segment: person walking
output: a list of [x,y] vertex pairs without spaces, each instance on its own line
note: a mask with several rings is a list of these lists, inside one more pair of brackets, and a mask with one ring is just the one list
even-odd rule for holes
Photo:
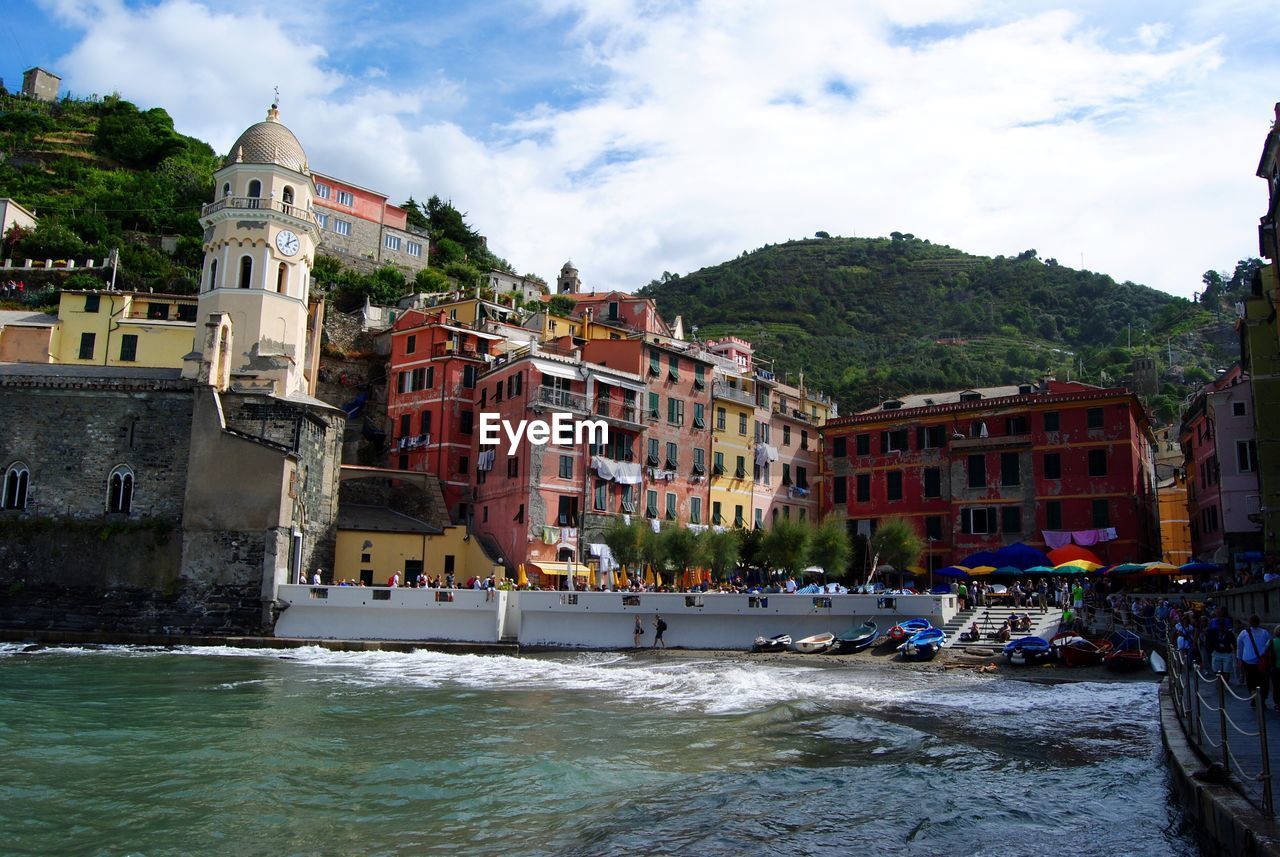
[[1037,591],[1038,605],[1042,613],[1048,612],[1048,584],[1044,578],[1040,578],[1037,585]]
[[1271,641],[1271,634],[1267,629],[1260,627],[1260,617],[1254,613],[1249,620],[1249,626],[1241,631],[1236,640],[1236,656],[1243,674],[1246,687],[1250,695],[1256,690],[1262,690],[1265,695],[1269,669],[1268,657]]
[[1231,619],[1227,616],[1223,608],[1218,608],[1216,617],[1210,621],[1207,633],[1207,645],[1210,656],[1210,666],[1213,673],[1226,676],[1229,680],[1233,670],[1237,639],[1233,631]]
[[667,624],[659,614],[655,614],[654,621],[655,635],[653,647],[661,647],[665,649],[665,642],[663,637],[664,633],[667,628]]
[[634,625],[633,635],[635,648],[639,648],[641,645],[641,639],[645,632],[640,615],[636,615]]

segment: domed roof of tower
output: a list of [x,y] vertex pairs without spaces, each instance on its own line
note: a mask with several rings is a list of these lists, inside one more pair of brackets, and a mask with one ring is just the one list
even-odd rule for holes
[[303,148],[293,133],[278,120],[278,108],[274,103],[269,110],[266,119],[247,128],[234,143],[223,166],[238,163],[279,165],[309,175],[307,159]]
[[573,271],[577,270],[573,264],[571,259],[564,264],[562,268],[562,272]]

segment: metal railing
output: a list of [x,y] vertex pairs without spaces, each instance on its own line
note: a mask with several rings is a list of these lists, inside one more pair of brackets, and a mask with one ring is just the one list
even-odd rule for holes
[[242,197],[228,196],[206,205],[202,209],[201,216],[206,216],[224,209],[249,210],[273,210],[313,224],[317,222],[314,214],[303,207],[268,198],[254,197]]
[[722,398],[748,405],[754,406],[755,402],[754,398],[751,393],[736,387],[733,387],[718,381],[713,383],[713,396],[717,398]]
[[[1219,761],[1246,800],[1270,816],[1275,814],[1271,776],[1265,697],[1261,689],[1243,697],[1230,687],[1226,675],[1205,673],[1182,652],[1171,650],[1169,660],[1169,685],[1171,699],[1185,736],[1206,759]],[[1251,758],[1257,751],[1257,762]]]
[[586,398],[582,395],[546,386],[539,386],[534,399],[536,403],[560,409],[588,413],[591,412],[586,403]]

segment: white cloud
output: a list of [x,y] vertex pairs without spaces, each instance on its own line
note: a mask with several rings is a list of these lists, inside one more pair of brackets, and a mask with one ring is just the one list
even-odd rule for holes
[[317,168],[401,197],[450,196],[513,264],[549,277],[571,256],[589,286],[635,288],[664,270],[685,272],[766,243],[814,233],[876,235],[899,229],[974,252],[1011,254],[1032,247],[1067,264],[1078,264],[1186,295],[1198,286],[1200,273],[1254,252],[1254,229],[1266,192],[1251,174],[1271,110],[1254,77],[1224,66],[1231,45],[1210,33],[1188,42],[1170,21],[1129,22],[1113,33],[1081,13],[1051,9],[1027,14],[991,3],[813,3],[798,7],[714,0],[698,3],[546,2],[546,16],[576,15],[570,41],[604,80],[578,105],[562,108],[552,100],[516,118],[472,133],[435,117],[469,98],[466,85],[418,71],[410,85],[383,61],[345,76],[332,70],[314,31],[295,36],[287,21],[254,11],[215,12],[191,0],[169,0],[137,10],[91,0],[61,0],[55,11],[93,23],[62,66],[74,91],[110,91],[171,110],[181,128],[225,149],[243,127],[258,119],[277,83],[283,92],[283,114]]

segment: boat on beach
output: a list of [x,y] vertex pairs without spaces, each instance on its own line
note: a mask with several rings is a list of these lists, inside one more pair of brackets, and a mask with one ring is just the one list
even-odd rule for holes
[[1049,641],[1037,636],[1026,636],[1010,642],[1004,647],[1003,654],[1010,664],[1029,665],[1038,663],[1048,658],[1052,653],[1052,648]]
[[928,620],[921,618],[914,618],[893,626],[888,633],[890,641],[897,643],[904,642],[911,637],[920,632],[930,629],[932,625]]
[[1052,638],[1049,643],[1057,657],[1068,667],[1079,667],[1096,666],[1103,663],[1104,656],[1112,647],[1111,642],[1102,638],[1090,639],[1074,632],[1064,632]]
[[1163,675],[1167,673],[1167,663],[1163,657],[1159,652],[1152,650],[1149,655],[1148,659],[1152,669],[1157,675]]
[[931,660],[937,655],[946,639],[945,633],[942,629],[930,627],[913,635],[906,641],[900,645],[898,650],[904,660],[923,661]]
[[757,653],[764,652],[776,652],[788,650],[792,643],[792,637],[788,634],[781,634],[767,638],[759,635],[753,644],[752,651]]
[[1113,648],[1104,655],[1103,662],[1107,668],[1118,671],[1136,671],[1146,666],[1146,655],[1141,646],[1141,639],[1133,632],[1121,630],[1114,633],[1110,640]]
[[807,637],[793,642],[792,645],[793,650],[800,653],[818,653],[824,651],[830,647],[835,639],[835,635],[828,632]]
[[832,648],[835,653],[852,653],[860,651],[872,645],[879,636],[879,630],[876,623],[868,621],[856,627],[847,630],[836,635]]

